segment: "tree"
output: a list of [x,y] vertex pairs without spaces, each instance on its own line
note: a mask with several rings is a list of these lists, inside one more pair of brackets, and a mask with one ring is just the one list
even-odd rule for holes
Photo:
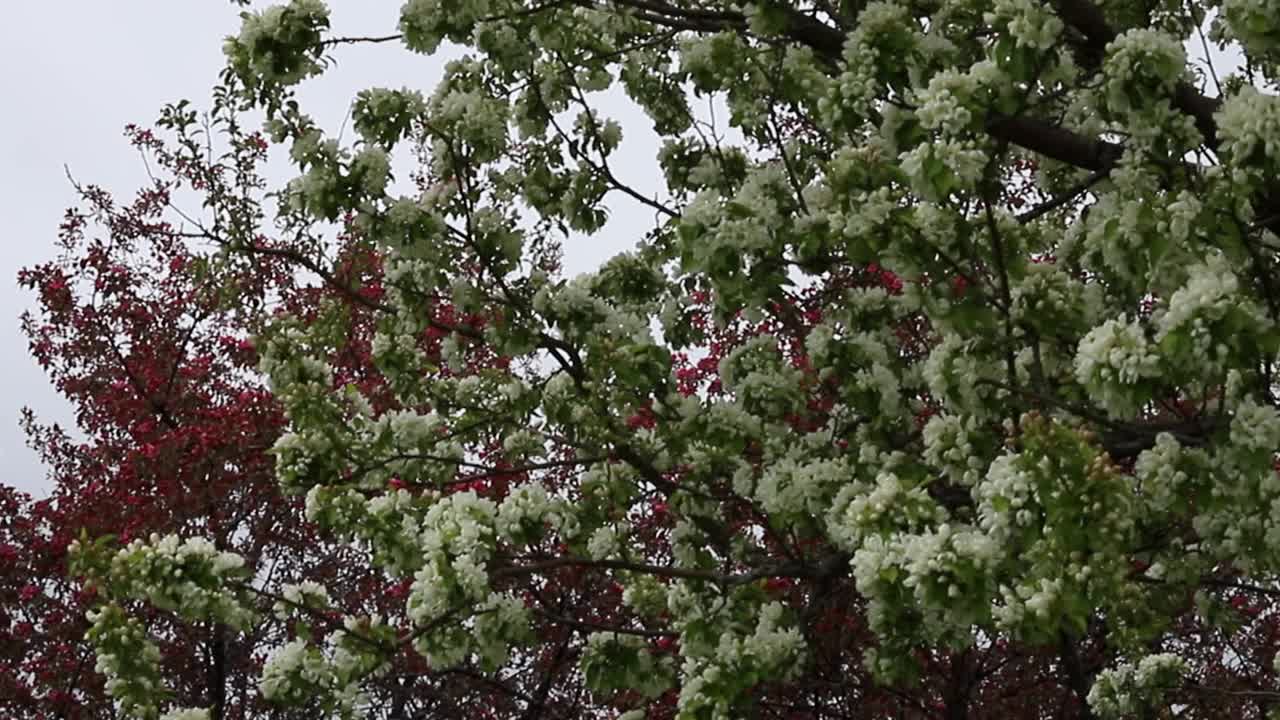
[[[259,619],[252,633],[234,637],[216,623],[183,628],[163,609],[135,605],[154,636],[174,703],[207,705],[222,718],[257,717],[267,712],[255,691],[266,652],[291,633],[306,633],[311,625],[339,629],[343,613],[361,611],[402,616],[407,583],[362,569],[368,562],[333,542],[303,517],[302,506],[279,492],[269,451],[286,420],[253,367],[257,357],[251,335],[276,312],[315,320],[320,311],[342,337],[329,360],[343,385],[353,383],[379,408],[384,394],[370,360],[371,321],[381,295],[379,255],[349,232],[326,244],[304,236],[271,239],[258,235],[243,255],[217,256],[207,245],[225,240],[216,229],[258,215],[266,142],[223,113],[165,143],[152,131],[130,126],[127,134],[157,175],[129,204],[120,205],[102,188],[76,185],[83,204],[66,215],[55,260],[21,271],[19,281],[38,294],[37,311],[22,318],[34,355],[75,408],[82,441],[26,412],[23,427],[51,473],[52,494],[39,502],[3,487],[4,524],[0,524],[0,597],[6,598],[0,642],[6,664],[0,676],[0,710],[6,718],[114,718],[119,716],[96,668],[93,648],[84,637],[97,592],[67,577],[67,546],[79,536],[129,541],[171,534],[211,536],[213,547],[240,555],[255,579],[252,604]],[[454,715],[494,689],[479,680],[425,672],[392,678],[368,688],[379,701]],[[321,586],[335,595],[330,608],[292,616],[285,610],[304,596],[316,602]],[[182,105],[167,112],[160,124],[169,128],[190,114]],[[225,152],[209,150],[210,131],[224,130]],[[422,351],[438,357],[440,337],[423,338]],[[336,256],[327,271],[315,257],[324,251]],[[297,270],[310,269],[324,283],[307,283]],[[182,204],[203,206],[203,217],[186,213]],[[271,716],[292,717],[305,714],[274,709]]]
[[[339,632],[299,632],[266,660],[260,689],[267,702],[339,716],[431,717],[431,708],[380,704],[364,692],[379,678],[450,672],[503,687],[473,712],[504,717],[1263,717],[1280,698],[1275,657],[1279,555],[1276,260],[1280,222],[1280,11],[1254,0],[1213,4],[906,0],[902,2],[406,2],[397,36],[349,39],[331,34],[322,2],[299,0],[244,17],[214,110],[263,111],[272,141],[287,144],[301,175],[278,193],[281,236],[317,238],[337,222],[381,250],[372,387],[351,383],[331,361],[343,335],[328,312],[278,320],[259,335],[260,368],[289,421],[274,449],[280,486],[306,497],[307,516],[369,555],[377,572],[408,582],[403,618],[351,616]],[[128,544],[83,541],[73,546],[74,568],[100,592],[91,632],[101,657],[146,659],[146,630],[123,605],[143,599],[194,621],[249,628],[256,580],[232,557],[191,537]],[[347,44],[393,41],[427,54],[446,41],[470,47],[433,93],[369,88],[353,104],[354,145],[325,137],[292,94]],[[652,209],[655,226],[596,272],[568,280],[557,272],[560,239],[602,231],[614,196]],[[596,108],[600,92],[617,87],[645,112],[658,136],[665,187],[654,195],[628,185],[614,158],[623,128]],[[137,718],[161,714],[154,666],[104,661],[116,698]],[[1238,48],[1247,62],[1226,77],[1195,71],[1183,47],[1207,26],[1212,40]],[[251,212],[209,231],[233,258],[260,255],[258,216]],[[391,181],[396,150],[422,158],[409,196]],[[735,141],[690,106],[691,96],[724,103]],[[173,706],[167,718],[219,715]],[[195,116],[180,113],[169,125],[188,133]],[[311,270],[338,277],[302,250]]]
[[[279,492],[269,452],[286,420],[256,373],[252,334],[275,305],[297,315],[313,311],[326,291],[299,281],[282,243],[271,246],[277,254],[240,263],[202,251],[191,242],[195,227],[170,224],[177,194],[200,192],[212,217],[221,221],[252,204],[266,145],[259,135],[238,136],[224,154],[213,156],[186,136],[177,148],[166,147],[152,131],[130,128],[131,141],[149,155],[159,176],[130,203],[120,206],[102,188],[77,186],[84,206],[68,212],[60,231],[59,258],[22,271],[18,281],[38,294],[37,310],[22,319],[34,355],[75,408],[80,440],[26,412],[23,420],[30,442],[49,469],[51,496],[36,503],[6,488],[0,546],[6,614],[0,647],[13,650],[0,681],[0,714],[12,718],[117,718],[95,666],[93,648],[83,641],[96,595],[67,578],[67,548],[78,536],[115,538],[122,542],[171,533],[207,535],[215,548],[237,553],[259,580],[254,607],[263,618],[252,633],[233,637],[217,624],[183,627],[156,610],[144,611],[177,701],[216,707],[224,718],[251,717],[262,710],[254,689],[266,648],[290,630],[285,617],[272,621],[272,607],[304,580],[321,579],[353,607],[381,608],[389,588],[385,576],[359,572],[353,553],[324,540],[303,516],[301,505]],[[367,360],[369,312],[353,301],[343,306],[348,336],[330,361],[356,375]],[[361,247],[347,240],[338,247],[349,275],[376,278],[376,266],[358,270]]]

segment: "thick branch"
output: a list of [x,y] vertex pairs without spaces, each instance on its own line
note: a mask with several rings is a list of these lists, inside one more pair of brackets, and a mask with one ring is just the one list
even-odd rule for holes
[[1094,716],[1087,700],[1088,694],[1092,683],[1085,673],[1079,654],[1076,642],[1065,630],[1060,633],[1060,656],[1066,675],[1068,686],[1078,698],[1081,715],[1085,720],[1093,720]]
[[1121,155],[1123,148],[1117,144],[1098,139],[1089,138],[1063,127],[1052,125],[1040,120],[1025,116],[1011,116],[995,114],[987,122],[986,129],[991,136],[1055,160],[1087,170],[1106,172],[1112,168]]

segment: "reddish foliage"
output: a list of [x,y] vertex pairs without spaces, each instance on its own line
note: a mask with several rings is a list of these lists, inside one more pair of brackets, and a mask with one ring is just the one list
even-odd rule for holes
[[[283,580],[316,579],[329,584],[352,611],[381,609],[388,583],[381,575],[356,572],[355,552],[324,540],[303,518],[298,500],[281,495],[268,451],[285,426],[285,418],[256,371],[257,354],[251,339],[274,304],[301,313],[334,293],[296,282],[296,268],[284,257],[261,256],[250,262],[222,262],[166,221],[172,191],[210,187],[212,171],[167,153],[151,133],[135,130],[134,141],[157,153],[176,179],[158,183],[122,207],[98,187],[80,188],[85,208],[68,212],[59,236],[60,257],[20,272],[19,283],[37,293],[38,309],[22,318],[32,353],[74,407],[79,433],[41,424],[30,410],[23,413],[30,443],[41,454],[53,485],[49,498],[36,502],[2,487],[0,522],[0,654],[0,716],[16,718],[94,718],[115,716],[83,636],[93,595],[66,575],[66,548],[75,537],[112,535],[122,542],[153,533],[208,536],[223,548],[244,554],[251,569]],[[218,627],[187,627],[160,613],[136,607],[147,615],[180,701],[193,705],[221,705],[224,719],[255,715],[255,686],[262,659],[253,650],[285,629],[269,622],[247,637],[235,637]],[[349,313],[350,341],[334,361],[343,371],[343,380],[368,384],[369,313],[354,305]],[[376,262],[358,266],[359,244],[346,237],[348,273],[377,273]],[[228,156],[250,168],[262,158],[253,153]]]

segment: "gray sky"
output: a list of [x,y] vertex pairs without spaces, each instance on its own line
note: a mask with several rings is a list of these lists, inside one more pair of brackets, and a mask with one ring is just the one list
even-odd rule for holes
[[[80,182],[99,185],[124,198],[147,181],[143,165],[121,134],[126,123],[151,124],[164,104],[184,98],[203,108],[222,64],[222,38],[239,30],[239,9],[225,0],[44,0],[40,2],[10,2],[0,16],[0,93],[9,111],[0,113],[0,217],[4,217],[4,240],[0,244],[0,404],[0,481],[41,496],[48,487],[44,472],[17,425],[20,407],[31,406],[43,421],[72,425],[71,410],[28,354],[17,316],[32,305],[30,294],[16,287],[18,269],[53,258],[57,228],[65,208],[76,200],[63,170],[66,165]],[[356,91],[369,86],[414,87],[429,93],[440,77],[443,59],[410,54],[398,43],[341,48],[337,66],[301,89],[303,105],[327,130],[338,131]],[[566,248],[566,269],[573,273],[590,269],[652,227],[652,213],[620,200],[605,234],[591,239],[575,239]],[[655,187],[654,138],[635,111],[610,101],[602,109],[626,117],[627,137],[613,162],[617,172],[641,187]],[[330,0],[334,32],[348,37],[394,33],[402,0]],[[259,9],[273,3],[254,2]]]

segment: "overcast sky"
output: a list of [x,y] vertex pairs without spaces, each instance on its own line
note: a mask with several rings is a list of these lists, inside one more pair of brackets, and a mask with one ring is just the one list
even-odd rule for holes
[[[29,356],[17,316],[32,305],[30,294],[16,287],[18,269],[53,258],[56,231],[64,210],[75,201],[64,166],[82,183],[97,184],[125,198],[147,181],[143,165],[121,134],[126,123],[151,124],[164,104],[185,98],[202,108],[222,66],[221,39],[239,30],[239,8],[223,0],[44,0],[37,2],[8,2],[0,17],[0,104],[9,110],[0,113],[0,207],[4,236],[0,249],[0,417],[0,481],[41,496],[48,489],[45,474],[18,427],[19,408],[30,406],[43,421],[71,425],[70,406],[56,394],[43,372]],[[305,109],[332,132],[340,128],[356,91],[370,86],[418,88],[430,93],[441,75],[443,59],[411,54],[397,44],[342,47],[336,67],[301,89]],[[636,232],[652,226],[651,214],[626,202],[617,204],[610,227],[625,230],[590,240],[576,240],[566,247],[566,269],[584,271],[635,240]],[[330,0],[334,31],[346,37],[394,33],[402,0]],[[635,115],[613,104],[612,115],[631,114],[618,168],[653,168],[654,139],[634,124]],[[630,175],[640,186],[652,186],[653,178]]]

